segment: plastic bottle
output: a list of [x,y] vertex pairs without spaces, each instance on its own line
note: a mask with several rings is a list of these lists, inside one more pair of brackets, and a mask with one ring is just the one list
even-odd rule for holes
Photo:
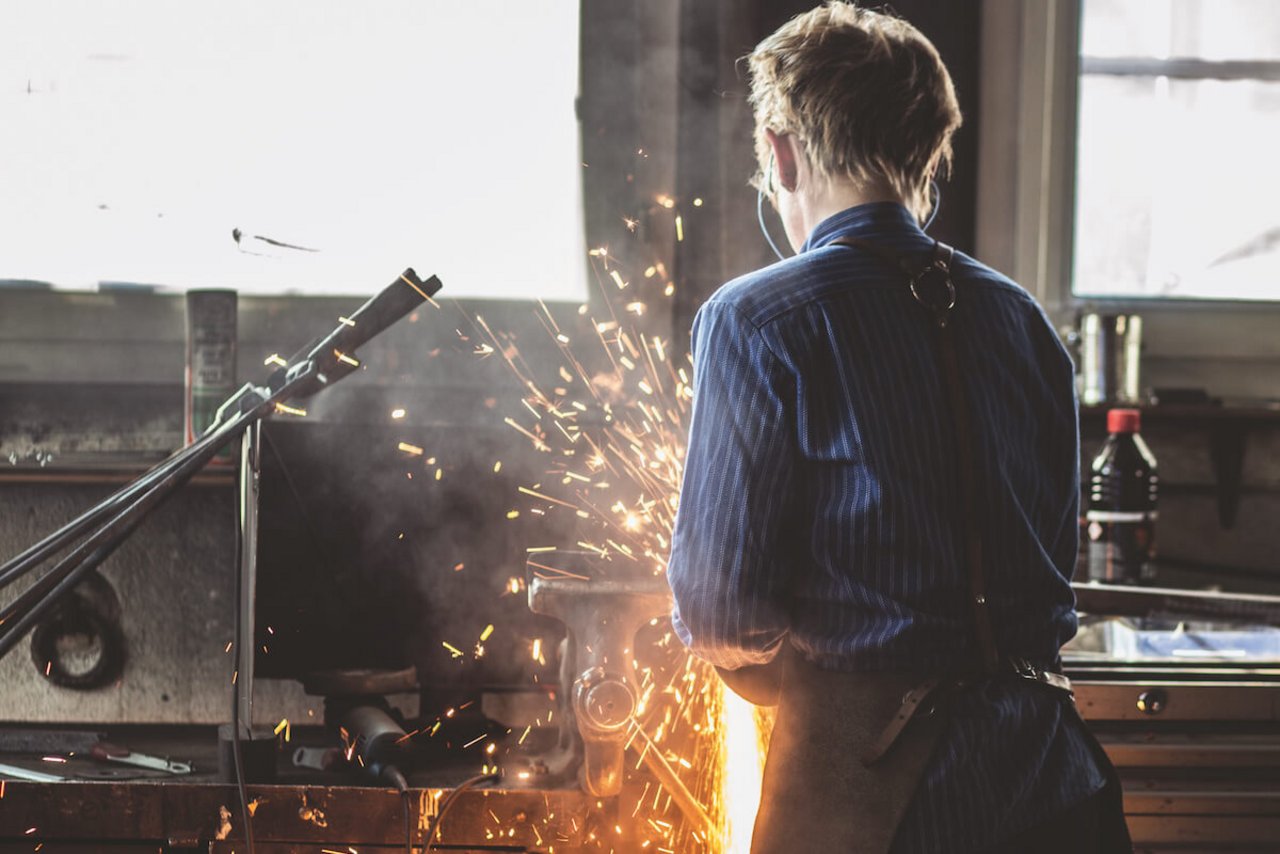
[[1139,434],[1140,412],[1134,409],[1112,409],[1107,414],[1108,437],[1102,449],[1093,461],[1086,518],[1088,549],[1089,579],[1118,584],[1138,584],[1151,581],[1157,516],[1158,478],[1156,460]]

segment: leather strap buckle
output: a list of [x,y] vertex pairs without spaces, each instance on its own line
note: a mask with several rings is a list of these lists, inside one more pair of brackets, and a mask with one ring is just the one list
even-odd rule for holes
[[1042,669],[1036,666],[1027,659],[1023,658],[1013,658],[1008,661],[1013,672],[1017,677],[1030,680],[1064,693],[1070,697],[1074,698],[1074,692],[1069,678],[1062,674]]
[[922,706],[943,684],[941,679],[933,678],[920,683],[905,694],[897,711],[893,717],[881,732],[878,738],[864,749],[859,758],[865,766],[870,766],[879,760],[891,749],[907,726],[920,710]]
[[[946,316],[956,304],[956,289],[951,277],[950,264],[954,255],[954,248],[935,241],[932,258],[927,266],[909,276],[909,286],[911,294],[916,301],[931,312],[940,326],[946,325]],[[927,280],[941,278],[940,287],[921,287]],[[936,300],[926,296],[925,290],[936,290],[941,298]]]

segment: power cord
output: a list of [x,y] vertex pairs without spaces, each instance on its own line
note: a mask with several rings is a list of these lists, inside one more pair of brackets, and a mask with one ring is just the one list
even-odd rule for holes
[[761,231],[770,247],[779,260],[785,260],[785,257],[774,240],[766,224],[764,214],[764,187],[771,183],[774,164],[774,157],[771,152],[766,172],[763,179],[757,187],[757,202],[756,209],[758,223]]
[[[255,846],[248,801],[241,742],[240,714],[241,689],[237,663],[235,673],[232,680],[231,701],[232,754],[242,821],[244,826],[244,835],[248,854],[254,854]],[[239,604],[241,600],[243,579],[237,571],[234,626],[234,637],[239,639],[241,632],[241,616]],[[237,660],[244,654],[244,650],[236,649]],[[237,550],[241,546],[237,542]]]
[[[766,224],[764,213],[764,202],[765,196],[764,187],[771,181],[774,161],[771,154],[764,178],[757,188],[757,199],[756,210],[758,223],[760,230],[771,249],[779,260],[785,260],[785,257],[773,238]],[[928,217],[922,227],[922,231],[927,231],[931,226],[936,218],[940,209],[941,195],[940,188],[936,181],[931,179],[930,186],[933,197],[933,203]]]
[[411,820],[412,804],[412,799],[411,794],[407,788],[401,791],[404,803],[404,826],[405,854],[414,854],[412,844],[412,824]]
[[436,814],[429,825],[424,850],[424,854],[432,849],[435,843],[435,837],[446,811],[450,808],[460,794],[473,787],[482,783],[499,781],[500,775],[496,773],[490,773],[475,776],[465,781],[451,791],[442,801]]
[[[320,539],[312,523],[311,517],[287,463],[268,430],[263,430],[262,434],[266,445],[276,460],[303,523],[309,534],[309,543],[319,543]],[[414,854],[412,842],[412,796],[406,779],[398,769],[390,768],[392,785],[402,794],[404,802],[404,849],[407,854]]]
[[930,186],[933,196],[933,202],[930,213],[926,221],[922,227],[922,231],[927,231],[937,217],[940,206],[941,198],[941,193],[940,188],[936,180],[930,179]]

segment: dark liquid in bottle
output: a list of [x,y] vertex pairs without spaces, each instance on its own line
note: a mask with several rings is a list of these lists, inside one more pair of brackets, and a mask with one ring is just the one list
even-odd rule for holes
[[1156,460],[1138,433],[1140,416],[1137,410],[1112,410],[1108,415],[1109,436],[1101,451],[1093,461],[1086,517],[1089,575],[1090,580],[1124,584],[1136,584],[1150,581],[1152,575],[1150,563],[1155,553],[1155,522],[1157,518],[1158,478]]

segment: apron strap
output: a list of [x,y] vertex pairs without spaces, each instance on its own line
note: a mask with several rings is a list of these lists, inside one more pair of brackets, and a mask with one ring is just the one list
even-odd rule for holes
[[864,239],[845,235],[832,243],[866,251],[897,268],[906,275],[912,297],[931,314],[939,379],[947,396],[952,425],[960,499],[958,508],[968,586],[968,595],[982,672],[991,676],[999,672],[1001,659],[996,643],[987,599],[982,535],[977,515],[979,504],[971,415],[963,387],[955,336],[950,314],[956,303],[956,290],[951,278],[950,265],[954,255],[953,248],[934,239],[929,261],[919,268],[906,256]]

